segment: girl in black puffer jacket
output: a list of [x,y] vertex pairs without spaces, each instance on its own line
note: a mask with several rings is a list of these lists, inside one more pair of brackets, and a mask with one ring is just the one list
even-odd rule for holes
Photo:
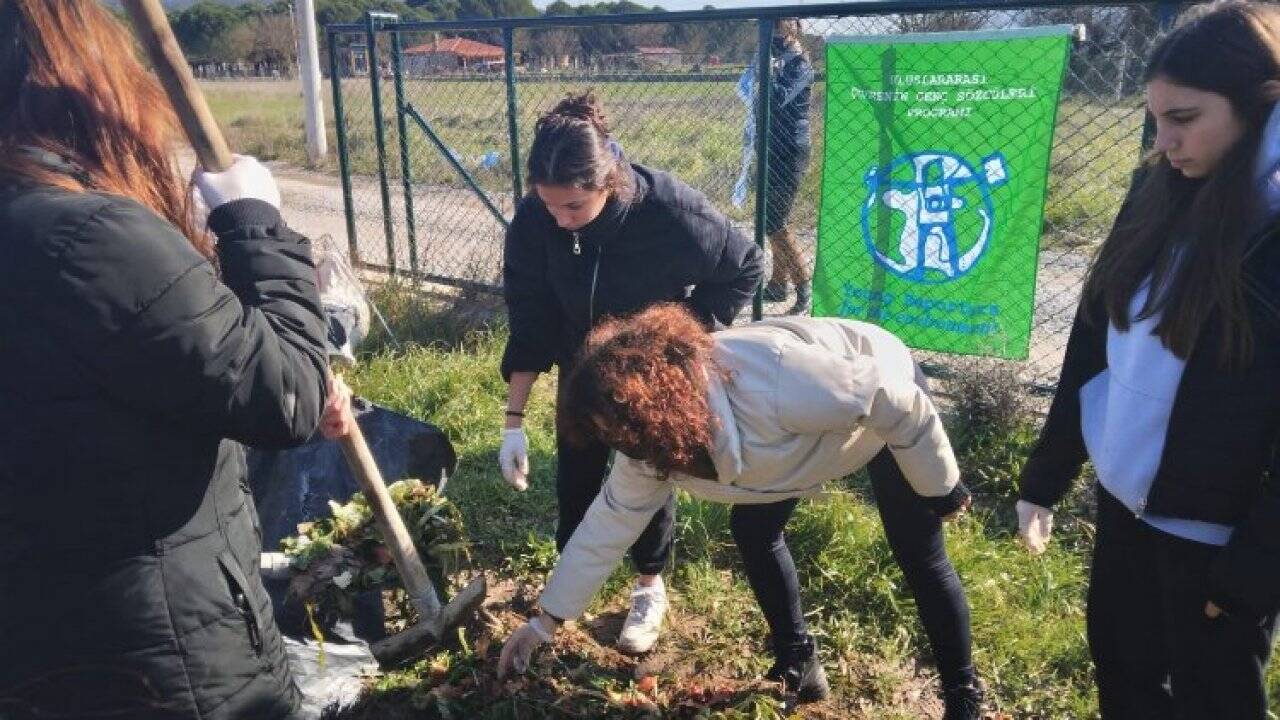
[[[528,177],[535,190],[522,200],[507,236],[504,263],[504,286],[511,332],[500,370],[510,387],[500,460],[505,478],[520,490],[527,486],[527,444],[522,424],[524,406],[537,376],[557,364],[563,377],[591,327],[604,317],[632,314],[660,301],[683,301],[706,326],[729,325],[755,292],[762,276],[762,252],[701,194],[671,175],[627,162],[610,136],[603,111],[593,95],[589,93],[565,99],[539,120],[528,162]],[[643,652],[653,645],[667,604],[660,574],[671,548],[674,503],[665,505],[631,550],[641,578],[618,646],[624,651]],[[558,546],[563,548],[604,481],[609,449],[600,443],[572,447],[557,433]]]
[[0,714],[7,718],[112,716],[157,720],[283,718],[293,715],[299,699],[258,573],[261,546],[240,443],[277,448],[306,441],[318,424],[327,399],[324,329],[308,241],[282,224],[278,190],[268,171],[251,158],[239,158],[227,172],[195,176],[218,242],[216,252],[191,214],[189,189],[175,176],[169,153],[175,124],[159,85],[136,59],[127,33],[96,0],[4,0],[0,5],[0,341],[0,685]]

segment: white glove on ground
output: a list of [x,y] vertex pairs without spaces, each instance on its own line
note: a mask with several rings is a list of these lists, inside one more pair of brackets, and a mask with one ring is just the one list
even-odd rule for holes
[[1018,518],[1020,539],[1032,554],[1037,555],[1043,552],[1046,548],[1052,531],[1053,519],[1053,512],[1047,508],[1022,500],[1018,500],[1015,507]]
[[499,461],[503,475],[507,482],[520,492],[528,488],[527,478],[529,471],[527,436],[522,428],[509,428],[503,430],[501,447],[499,453]]
[[257,160],[251,156],[234,155],[233,165],[222,172],[210,173],[198,167],[193,174],[193,180],[206,207],[211,211],[220,206],[234,200],[251,198],[265,201],[279,209],[281,204],[281,198],[279,189],[269,170]]
[[537,615],[513,632],[504,644],[500,658],[498,678],[503,678],[513,669],[518,673],[524,673],[528,668],[532,654],[540,645],[550,642],[558,628],[556,622],[546,615]]

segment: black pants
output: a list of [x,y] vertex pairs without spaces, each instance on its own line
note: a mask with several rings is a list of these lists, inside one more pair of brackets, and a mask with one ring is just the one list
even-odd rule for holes
[[[868,466],[873,491],[889,545],[917,604],[918,611],[937,662],[944,688],[973,682],[969,606],[959,579],[945,552],[941,520],[928,510],[910,487],[888,450],[881,451]],[[800,603],[795,565],[785,542],[783,530],[798,501],[790,500],[760,505],[735,505],[730,513],[732,533],[744,563],[748,579],[773,636],[775,654],[779,656],[802,641],[808,632]]]
[[1097,531],[1088,598],[1087,622],[1089,643],[1095,666],[1102,718],[1112,720],[1229,718],[1239,720],[1266,718],[1267,707],[1264,677],[1276,622],[1276,614],[1249,617],[1232,615],[1210,619],[1204,614],[1210,565],[1222,549],[1164,533],[1136,518],[1113,496],[1099,486]]
[[[562,551],[598,494],[606,477],[610,448],[595,441],[584,447],[573,446],[557,433],[557,468],[556,483],[559,517],[556,535],[557,549]],[[631,558],[639,574],[658,574],[665,568],[671,551],[674,528],[675,501],[673,496],[655,515],[631,548]]]

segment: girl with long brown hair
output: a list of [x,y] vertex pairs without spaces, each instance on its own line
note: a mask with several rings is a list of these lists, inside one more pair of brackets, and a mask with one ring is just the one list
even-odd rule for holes
[[1133,187],[1089,272],[1053,405],[1021,481],[1020,534],[1034,552],[1042,551],[1050,533],[1053,505],[1066,493],[1085,459],[1091,459],[1099,479],[1096,536],[1088,599],[1088,631],[1103,718],[1264,718],[1267,712],[1264,676],[1280,605],[1280,506],[1276,444],[1280,437],[1280,76],[1280,7],[1235,1],[1198,10],[1156,45],[1146,69],[1147,106],[1156,123],[1155,149],[1136,175]]
[[281,222],[279,190],[267,169],[242,156],[224,173],[196,172],[195,184],[210,215],[194,217],[190,189],[175,173],[175,121],[157,81],[137,60],[129,34],[97,0],[0,0],[0,339],[0,586],[0,714],[5,717],[284,718],[295,712],[299,698],[258,572],[260,540],[240,443],[271,447],[301,443],[311,436],[326,409],[325,331],[308,242]]
[[663,304],[626,319],[608,321],[593,330],[565,383],[560,410],[563,431],[572,439],[601,442],[619,452],[606,483],[563,551],[539,601],[542,612],[513,634],[502,650],[501,671],[523,670],[537,644],[549,640],[562,621],[579,616],[657,507],[669,501],[677,487],[703,499],[731,504],[730,526],[752,588],[768,625],[775,663],[767,675],[802,702],[820,699],[828,694],[825,674],[801,607],[796,570],[783,531],[800,498],[818,495],[826,483],[867,467],[890,546],[912,592],[940,670],[948,720],[977,720],[982,700],[971,659],[968,603],[943,545],[942,523],[970,504],[948,438],[908,348],[893,335],[871,324],[828,318],[777,318],[711,334],[681,307]]

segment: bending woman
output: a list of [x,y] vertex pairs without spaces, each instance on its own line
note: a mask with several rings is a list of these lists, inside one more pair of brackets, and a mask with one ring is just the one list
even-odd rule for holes
[[654,510],[670,501],[676,487],[704,499],[732,504],[731,527],[751,585],[769,627],[775,663],[768,675],[804,700],[825,698],[828,686],[801,608],[796,571],[783,531],[799,500],[820,493],[824,485],[867,466],[888,540],[914,596],[942,675],[948,719],[977,718],[981,699],[970,657],[969,609],[959,579],[945,554],[941,521],[960,514],[969,504],[948,438],[908,349],[893,335],[871,324],[836,319],[776,318],[711,335],[683,308],[665,304],[626,320],[609,321],[592,332],[567,383],[560,417],[571,437],[592,438],[619,451],[610,476],[562,554],[539,603],[543,612],[511,636],[503,652],[502,669],[524,668],[533,649],[566,619],[578,618]]

